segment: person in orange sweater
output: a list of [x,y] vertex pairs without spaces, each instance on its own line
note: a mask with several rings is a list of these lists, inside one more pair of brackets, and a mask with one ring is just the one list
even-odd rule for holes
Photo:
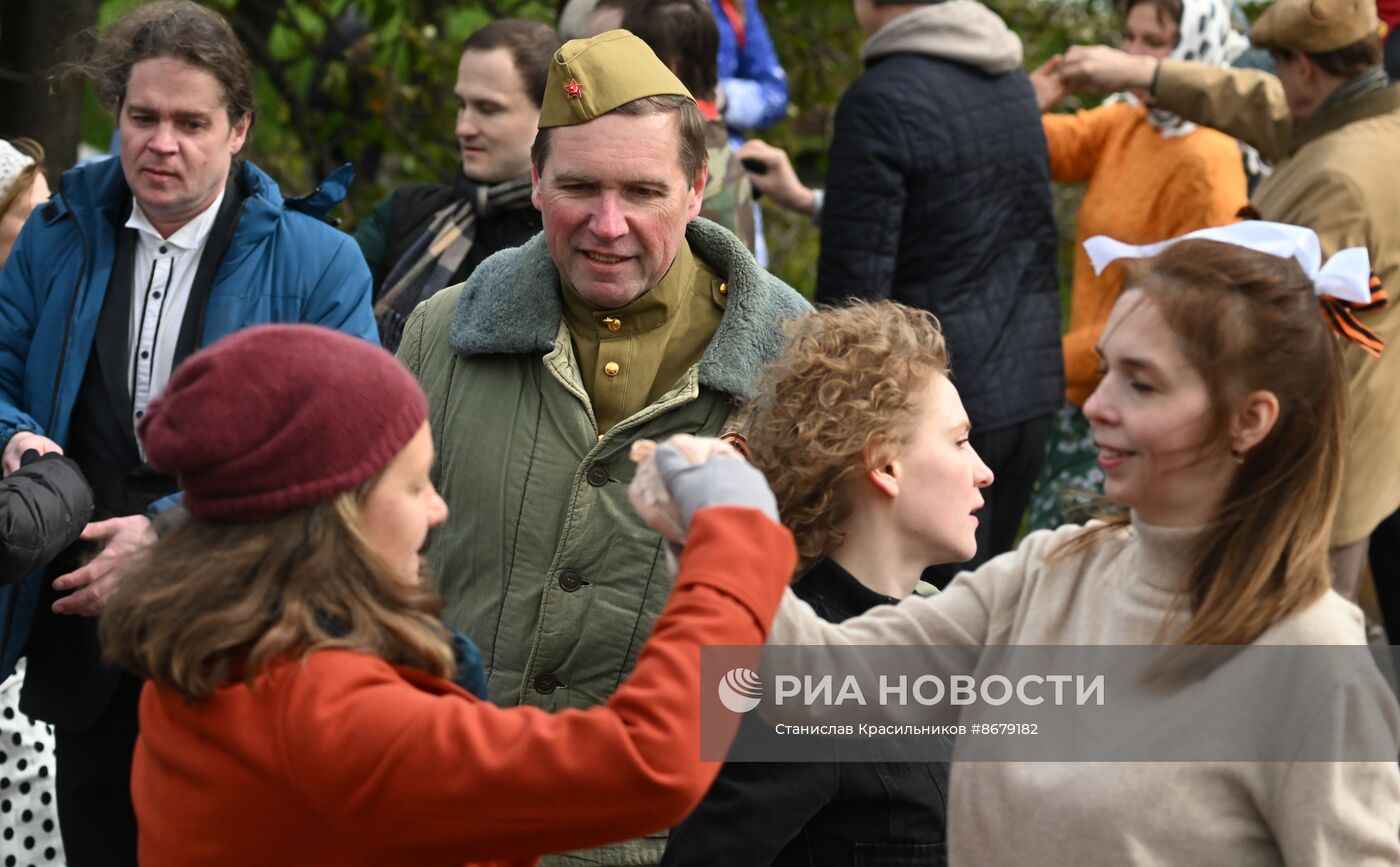
[[[1198,229],[1230,223],[1249,199],[1240,147],[1233,138],[1145,105],[1145,94],[1128,93],[1118,101],[1073,114],[1043,114],[1053,180],[1087,185],[1078,215],[1068,331],[1063,338],[1066,402],[1058,416],[1030,509],[1031,528],[1050,528],[1085,515],[1075,512],[1084,501],[1080,493],[1102,490],[1102,476],[1081,408],[1102,377],[1095,348],[1124,282],[1121,263],[1097,276],[1084,251],[1083,241],[1101,233],[1135,244],[1157,242]],[[1231,30],[1228,12],[1221,0],[1129,0],[1125,12],[1122,48],[1129,53],[1228,65],[1227,43]],[[1057,55],[1031,75],[1041,109],[1048,112],[1069,93],[1056,73],[1061,59]]]
[[633,837],[675,824],[700,800],[720,766],[699,761],[700,646],[761,644],[796,563],[795,545],[759,472],[735,457],[717,457],[695,467],[668,443],[639,472],[657,472],[677,503],[686,538],[672,595],[629,680],[603,706],[553,715],[532,707],[497,708],[455,685],[453,644],[437,616],[442,602],[420,580],[419,548],[448,510],[427,477],[435,455],[424,395],[408,371],[379,347],[318,327],[273,325],[244,330],[189,358],[150,408],[139,429],[151,465],[179,476],[187,518],[164,534],[128,575],[102,616],[101,633],[109,659],[146,677],[131,781],[145,867],[277,865],[532,863],[539,854]]

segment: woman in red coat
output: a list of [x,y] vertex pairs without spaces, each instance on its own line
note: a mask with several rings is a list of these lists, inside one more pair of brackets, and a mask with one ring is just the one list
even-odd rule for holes
[[497,709],[454,684],[453,644],[437,616],[441,601],[420,581],[418,550],[448,510],[427,478],[433,455],[425,399],[413,378],[383,349],[314,326],[264,326],[231,336],[185,362],[139,428],[152,467],[179,475],[188,519],[165,534],[130,572],[103,615],[102,634],[110,659],[146,677],[132,777],[142,865],[432,865],[490,861],[531,862],[538,855],[638,836],[679,822],[706,791],[719,766],[699,762],[700,646],[761,644],[796,561],[791,535],[775,522],[776,506],[759,473],[740,460],[720,456],[695,469],[664,445],[655,459],[689,530],[672,596],[630,678],[605,706],[553,715],[528,707]]

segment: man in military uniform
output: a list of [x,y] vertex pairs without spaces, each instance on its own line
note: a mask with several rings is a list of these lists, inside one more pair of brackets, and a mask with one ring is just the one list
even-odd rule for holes
[[[437,455],[432,480],[451,508],[447,523],[430,540],[427,555],[440,580],[446,619],[481,645],[493,700],[504,705],[530,704],[552,711],[606,701],[631,668],[671,588],[661,538],[643,526],[626,501],[632,443],[682,433],[721,435],[737,403],[751,396],[758,371],[782,349],[781,321],[809,308],[799,294],[759,268],[735,235],[698,216],[706,182],[705,122],[688,91],[638,38],[622,30],[564,44],[553,58],[532,157],[533,200],[542,212],[544,231],[521,247],[500,252],[483,263],[465,284],[442,291],[413,311],[398,355],[420,379],[428,396]],[[658,861],[665,842],[658,837],[570,857],[574,863],[648,864]]]

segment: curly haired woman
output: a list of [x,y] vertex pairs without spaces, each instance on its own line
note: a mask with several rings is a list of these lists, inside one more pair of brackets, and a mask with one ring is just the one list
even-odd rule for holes
[[[840,622],[873,608],[934,590],[919,579],[927,566],[968,560],[976,551],[976,513],[993,475],[968,443],[970,422],[949,376],[949,358],[937,320],[931,314],[891,302],[824,309],[794,322],[788,348],[769,368],[744,425],[754,463],[764,471],[775,494],[784,523],[794,532],[801,560],[793,592],[827,621]],[[701,806],[671,834],[663,865],[855,864],[874,847],[902,863],[945,864],[946,763],[817,762],[773,764],[727,763]],[[748,717],[743,725],[761,729],[758,717]]]

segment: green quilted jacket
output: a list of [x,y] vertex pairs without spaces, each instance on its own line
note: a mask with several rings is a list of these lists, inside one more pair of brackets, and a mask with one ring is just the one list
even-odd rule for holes
[[605,701],[629,672],[672,586],[659,537],[641,524],[626,499],[633,472],[628,449],[637,438],[661,440],[675,433],[721,434],[736,404],[751,396],[758,370],[782,349],[781,320],[810,309],[799,294],[760,268],[732,233],[699,218],[686,228],[689,244],[729,285],[723,321],[699,363],[665,396],[599,437],[562,320],[559,279],[542,236],[486,259],[465,284],[447,289],[418,306],[407,324],[398,356],[419,378],[428,396],[436,459],[432,479],[451,508],[448,520],[431,536],[427,553],[446,603],[445,618],[481,646],[493,700],[504,705],[530,704],[550,711],[591,706]]

